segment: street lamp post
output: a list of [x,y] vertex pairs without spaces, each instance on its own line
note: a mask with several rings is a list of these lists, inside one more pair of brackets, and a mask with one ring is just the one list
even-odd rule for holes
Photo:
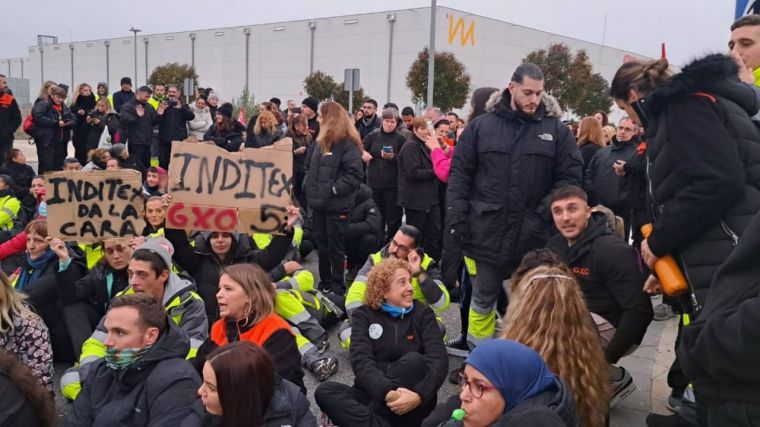
[[437,1],[435,0],[431,0],[430,36],[429,48],[428,69],[427,103],[426,108],[430,108],[433,107],[434,97],[434,80],[435,58],[435,32]]
[[141,30],[134,27],[132,27],[128,30],[134,33],[134,86],[132,87],[137,87],[137,78],[138,74],[137,69],[137,33],[142,31]]

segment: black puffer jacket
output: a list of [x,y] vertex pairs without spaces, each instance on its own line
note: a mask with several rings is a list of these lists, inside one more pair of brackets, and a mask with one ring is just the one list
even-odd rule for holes
[[570,130],[560,121],[561,111],[554,100],[546,94],[542,100],[535,115],[529,119],[511,109],[509,90],[504,90],[497,106],[489,105],[491,111],[473,120],[460,136],[452,162],[447,194],[447,224],[467,226],[464,241],[464,254],[478,261],[497,266],[517,263],[527,251],[545,246],[554,224],[548,207],[551,190],[567,185],[580,185],[582,178],[582,159]]
[[140,118],[136,112],[136,99],[133,98],[122,107],[120,115],[120,142],[137,145],[152,145],[153,125],[157,124],[158,120],[155,109],[148,103],[141,103],[144,110],[144,115]]
[[197,291],[204,301],[207,315],[210,325],[217,319],[219,314],[216,296],[218,289],[221,269],[225,266],[240,263],[254,263],[258,265],[265,271],[269,271],[278,266],[287,253],[291,245],[292,233],[284,236],[275,236],[265,249],[257,249],[250,236],[241,234],[234,238],[230,251],[225,259],[220,259],[212,252],[209,241],[211,233],[201,233],[195,241],[196,245],[192,247],[184,231],[169,228],[165,228],[165,236],[172,244],[175,250],[173,257],[174,261],[191,275],[196,282]]
[[377,242],[381,242],[382,230],[382,217],[372,197],[372,191],[366,184],[361,184],[356,197],[356,206],[349,214],[349,223],[348,227],[347,238],[359,238],[365,235],[370,235],[375,236]]
[[162,115],[156,113],[158,125],[159,144],[170,144],[174,141],[181,141],[187,139],[187,122],[194,119],[195,115],[185,103],[179,108],[171,107],[167,107]]
[[217,124],[212,125],[205,133],[203,139],[207,141],[213,141],[218,146],[225,149],[230,152],[238,152],[243,142],[243,138],[242,135],[245,130],[245,127],[237,121],[233,121],[232,129],[229,131],[222,131]]
[[[48,97],[47,99],[38,99],[33,106],[31,114],[33,118],[35,143],[38,147],[49,148],[56,144],[68,143],[69,131],[74,126],[76,121],[68,106],[61,104],[60,112],[55,109],[52,99]],[[62,128],[58,121],[63,121],[66,125]]]
[[621,178],[616,175],[613,166],[617,160],[622,160],[627,163],[633,160],[638,146],[638,139],[634,138],[624,143],[620,143],[613,137],[611,144],[598,150],[585,169],[584,185],[589,197],[589,205],[601,204],[612,209],[628,206],[628,194]]
[[13,134],[18,129],[22,122],[21,113],[17,101],[11,92],[12,91],[6,89],[6,91],[0,93],[0,142],[5,143],[13,141]]
[[645,278],[639,267],[635,250],[623,240],[613,235],[607,225],[606,216],[602,213],[593,213],[583,234],[571,247],[562,235],[557,234],[549,242],[547,247],[557,254],[573,271],[581,286],[589,310],[603,317],[616,327],[616,333],[606,349],[607,362],[615,363],[635,344],[640,344],[653,317],[652,305],[649,298],[642,290]]
[[303,189],[307,196],[308,206],[316,211],[328,213],[347,213],[356,206],[355,198],[359,187],[364,177],[360,150],[356,144],[349,140],[344,140],[335,144],[329,152],[323,153],[318,144],[314,144],[310,155],[306,160],[306,175],[303,185]]
[[420,138],[413,134],[405,143],[398,154],[398,205],[407,209],[421,210],[426,211],[438,206],[439,201],[438,194],[438,181],[433,168],[430,150]]
[[[0,170],[0,174],[4,174],[9,176],[14,180],[12,187],[17,198],[23,202],[26,197],[30,195],[29,190],[31,186],[31,182],[36,174],[33,168],[27,164],[20,164],[13,161],[4,163]],[[31,198],[33,203],[33,198]]]
[[[575,400],[568,388],[561,380],[557,379],[557,388],[548,390],[522,402],[507,413],[501,416],[492,426],[502,427],[521,426],[564,427],[579,427],[580,423],[575,411]],[[464,425],[462,421],[450,420],[440,424],[440,427],[460,427]],[[430,425],[427,419],[424,425]]]
[[93,110],[92,115],[100,121],[97,123],[89,123],[90,131],[88,134],[88,145],[92,147],[97,147],[99,144],[101,136],[107,125],[109,135],[114,143],[115,143],[114,137],[119,129],[120,123],[120,115],[113,113],[104,114],[96,110]]
[[389,364],[399,359],[408,352],[418,352],[428,360],[428,372],[424,379],[410,389],[419,394],[422,401],[421,406],[426,406],[437,399],[437,391],[442,385],[448,370],[448,359],[442,337],[442,333],[436,321],[434,312],[428,305],[417,302],[412,313],[396,319],[383,311],[364,305],[354,310],[351,315],[351,335],[350,358],[355,378],[354,386],[366,392],[375,402],[384,402],[385,396],[389,391],[396,388],[386,375]]
[[[398,171],[398,166],[397,159],[402,147],[406,140],[406,136],[397,130],[389,133],[383,131],[382,126],[369,133],[363,140],[364,149],[372,155],[372,159],[367,166],[366,172],[367,176],[367,185],[373,189],[397,189],[398,185],[397,177]],[[385,146],[391,147],[392,152],[395,156],[391,159],[386,159],[382,158],[382,151]]]
[[760,207],[760,135],[749,117],[759,110],[752,87],[736,81],[737,66],[729,57],[716,54],[694,61],[647,97],[645,113],[649,122],[646,127],[648,165],[649,195],[653,208],[654,229],[648,240],[649,247],[656,256],[671,254],[677,256],[700,305],[704,302],[712,279],[717,269],[733,251],[737,239],[743,237],[747,224]]

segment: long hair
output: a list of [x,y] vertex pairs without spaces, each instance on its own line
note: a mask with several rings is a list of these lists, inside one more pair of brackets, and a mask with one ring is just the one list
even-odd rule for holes
[[348,139],[357,146],[360,151],[363,151],[361,139],[355,125],[346,111],[338,102],[323,102],[320,107],[320,115],[321,119],[319,136],[317,138],[317,142],[324,153],[329,152],[333,146],[344,140]]
[[379,309],[384,301],[385,295],[390,288],[396,270],[401,269],[407,270],[411,276],[412,273],[411,268],[406,261],[394,258],[387,258],[377,265],[373,267],[368,276],[367,285],[365,296],[365,304],[375,309]]
[[278,124],[276,118],[272,112],[265,110],[261,111],[255,123],[254,130],[254,135],[260,135],[262,132],[262,130],[269,134],[273,134],[277,129]]
[[38,425],[43,426],[55,426],[59,424],[58,417],[52,400],[48,392],[39,382],[28,367],[23,364],[12,355],[0,349],[0,373],[8,378],[8,380],[18,388],[24,400],[28,402],[32,409],[35,417],[38,421]]
[[471,96],[470,105],[470,112],[467,118],[467,123],[471,122],[475,118],[484,113],[486,108],[486,105],[489,99],[494,92],[498,91],[498,89],[493,87],[482,87],[475,90]]
[[207,359],[214,371],[216,377],[218,394],[222,410],[220,427],[233,427],[245,425],[263,425],[263,418],[274,393],[275,374],[273,362],[267,351],[248,341],[238,341],[217,349],[209,355]]
[[25,302],[26,296],[20,292],[16,292],[9,279],[4,272],[0,271],[0,333],[5,334],[14,331],[13,318],[18,316],[23,317],[28,317],[33,316],[33,312]]
[[236,264],[224,268],[220,274],[225,274],[242,287],[248,298],[248,311],[245,315],[252,324],[256,324],[274,312],[274,307],[275,291],[267,274],[259,267],[253,264]]
[[53,87],[57,87],[56,83],[52,81],[45,81],[41,87],[38,95],[38,99],[40,98],[44,100],[47,100],[50,94],[50,89]]
[[601,123],[592,117],[586,117],[581,120],[579,129],[578,144],[579,147],[587,144],[588,143],[592,143],[600,147],[604,147],[606,145],[604,141],[604,135]]
[[77,105],[79,100],[80,94],[82,88],[86,87],[90,88],[91,95],[94,99],[94,94],[90,85],[86,83],[82,83],[77,86],[73,96],[71,106]]
[[580,288],[573,275],[563,268],[541,266],[527,273],[517,284],[513,285],[510,305],[503,327],[501,338],[516,340],[536,350],[546,362],[548,367],[566,383],[576,400],[576,410],[584,426],[597,427],[604,426],[609,405],[610,393],[606,361],[602,349],[599,337],[588,310]]
[[669,69],[668,59],[664,59],[646,61],[640,60],[635,60],[624,64],[617,70],[610,86],[610,96],[614,99],[619,99],[627,102],[629,95],[629,90],[633,89],[642,94],[646,95],[654,91],[657,87],[670,78],[672,74]]
[[115,112],[110,103],[107,98],[108,97],[100,97],[96,102],[96,107],[100,104],[102,104],[106,106],[106,112],[102,114],[105,114],[103,115],[114,114]]

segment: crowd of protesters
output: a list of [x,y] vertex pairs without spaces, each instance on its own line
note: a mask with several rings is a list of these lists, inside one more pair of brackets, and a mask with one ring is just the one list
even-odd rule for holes
[[[198,89],[189,105],[174,83],[133,88],[127,76],[113,95],[106,84],[81,84],[70,94],[68,86],[45,81],[28,117],[23,119],[4,75],[0,79],[0,231],[0,372],[2,425],[50,425],[58,423],[51,397],[58,392],[72,402],[61,422],[65,425],[305,426],[377,426],[486,426],[490,425],[609,426],[610,410],[637,388],[630,373],[619,362],[638,348],[652,321],[678,317],[677,357],[668,373],[670,416],[649,415],[650,426],[748,426],[760,418],[758,308],[760,219],[760,15],[741,18],[731,27],[730,55],[714,54],[695,60],[674,74],[666,60],[627,62],[617,70],[609,95],[626,116],[612,126],[605,110],[568,124],[557,101],[547,93],[541,68],[527,62],[514,69],[507,87],[474,90],[466,119],[431,106],[418,116],[412,108],[366,99],[353,115],[338,103],[309,97],[283,106],[277,97],[259,104],[259,113],[243,124],[212,89]],[[284,235],[172,229],[165,224],[172,197],[167,185],[172,141],[204,141],[231,152],[292,143],[293,177]],[[48,234],[44,173],[55,171],[111,171],[134,168],[142,174],[146,229],[131,239],[96,243],[66,242]],[[13,134],[21,125],[38,150],[36,172],[13,144]],[[354,385],[327,381],[338,369],[337,351],[348,351]],[[441,316],[453,302],[459,304],[461,330],[447,331]],[[679,270],[688,286],[679,294],[663,276],[665,266]],[[461,385],[460,393],[438,401],[438,391],[446,380]],[[71,366],[54,385],[54,361]],[[306,371],[322,383],[312,391],[305,386]],[[460,367],[448,373],[449,356],[465,358]],[[317,258],[318,276],[304,267],[308,257]],[[341,349],[329,349],[329,332],[335,330]],[[662,293],[663,303],[654,307],[650,296]],[[308,406],[312,394],[321,414]],[[69,140],[76,154],[67,158]]]

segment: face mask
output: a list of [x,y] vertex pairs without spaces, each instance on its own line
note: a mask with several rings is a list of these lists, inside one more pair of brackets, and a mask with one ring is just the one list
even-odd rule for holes
[[139,361],[152,346],[149,345],[143,348],[127,348],[123,349],[107,348],[105,358],[107,366],[112,369],[119,370],[126,368]]
[[400,307],[384,302],[381,307],[381,309],[391,315],[392,317],[397,318],[402,317],[407,314],[411,313],[414,307],[414,304],[407,309]]

